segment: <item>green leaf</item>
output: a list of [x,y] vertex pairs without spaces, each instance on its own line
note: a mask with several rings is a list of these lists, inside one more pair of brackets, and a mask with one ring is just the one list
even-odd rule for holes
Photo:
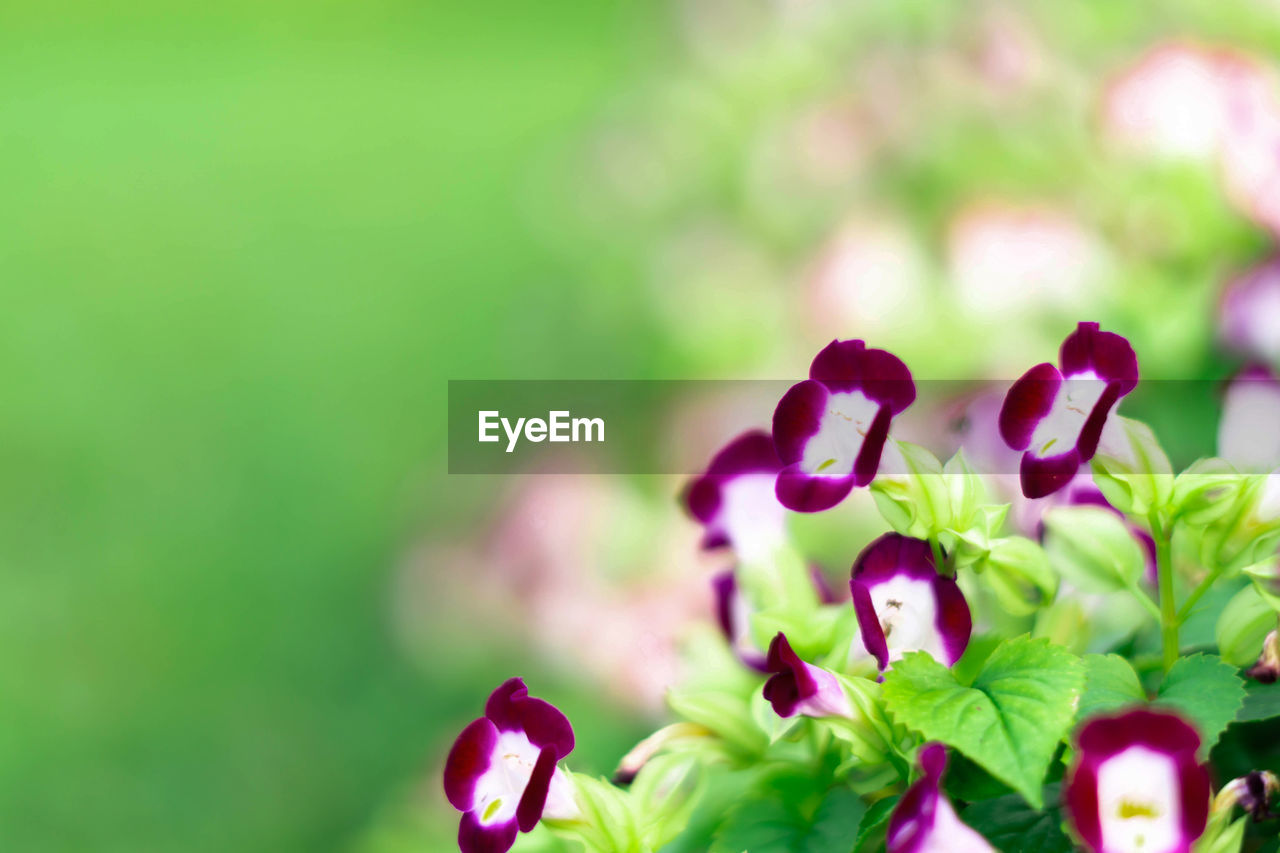
[[1060,802],[1060,784],[1045,785],[1042,801],[1055,805],[1043,811],[1029,809],[1021,797],[1012,794],[973,804],[960,815],[962,821],[985,836],[1001,853],[1068,853],[1075,849],[1071,841],[1061,828],[1062,820],[1061,810],[1056,804]]
[[1244,683],[1234,668],[1213,655],[1198,654],[1177,660],[1165,678],[1153,703],[1181,711],[1195,723],[1203,739],[1203,749],[1207,752],[1217,741],[1221,733],[1240,711],[1245,694]]
[[1237,667],[1248,666],[1256,661],[1268,632],[1276,628],[1277,620],[1276,613],[1252,584],[1243,588],[1225,607],[1219,617],[1216,628],[1217,643],[1223,660]]
[[1090,505],[1052,508],[1043,515],[1047,533],[1045,546],[1052,566],[1060,575],[1082,591],[1100,593],[1117,591],[1130,588],[1141,578],[1146,566],[1146,559],[1138,543],[1121,518],[1107,509]]
[[900,798],[895,795],[880,800],[875,803],[865,812],[859,825],[852,850],[858,853],[884,848],[884,835],[890,817]]
[[786,774],[769,780],[765,785],[729,810],[715,836],[709,853],[847,853],[867,807],[851,789],[836,787],[825,791],[815,787],[813,777]]
[[1103,655],[1091,654],[1083,657],[1086,674],[1084,691],[1081,695],[1077,713],[1078,719],[1083,720],[1092,715],[1147,701],[1147,697],[1136,672],[1127,660],[1116,654]]
[[1030,804],[1041,807],[1041,784],[1060,740],[1064,737],[1074,717],[1073,705],[1084,685],[1084,669],[1078,657],[1047,641],[1023,636],[1005,642],[988,658],[970,688],[961,684],[950,671],[924,652],[910,653],[897,662],[884,680],[884,698],[895,720],[928,738],[950,744],[1022,795]]
[[1236,717],[1236,722],[1249,722],[1280,717],[1280,683],[1275,683],[1268,685],[1250,683],[1247,688],[1242,708]]

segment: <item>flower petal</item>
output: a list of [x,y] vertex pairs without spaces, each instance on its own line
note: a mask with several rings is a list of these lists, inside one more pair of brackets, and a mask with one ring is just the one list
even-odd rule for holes
[[810,438],[818,434],[822,426],[822,420],[827,408],[828,390],[822,383],[811,379],[793,385],[784,395],[775,409],[772,424],[772,433],[777,454],[781,462],[788,466],[801,461],[804,456],[804,449]]
[[931,743],[922,747],[918,756],[924,774],[904,793],[890,816],[886,839],[887,853],[994,853],[994,848],[977,832],[960,821],[949,801],[941,791],[941,781],[946,765],[946,750],[941,744]]
[[1009,389],[999,414],[998,425],[1001,436],[1009,447],[1015,450],[1025,450],[1030,444],[1037,426],[1050,412],[1062,382],[1062,375],[1055,366],[1046,362],[1033,367]]
[[702,547],[708,549],[730,545],[746,560],[767,558],[786,536],[786,513],[775,494],[776,474],[782,467],[771,435],[763,430],[751,430],[737,437],[714,456],[705,473],[692,482],[684,498],[690,513],[705,526]]
[[775,712],[782,717],[790,717],[799,714],[815,717],[852,716],[852,706],[838,680],[832,673],[803,661],[792,649],[784,634],[779,632],[770,645],[767,661],[768,671],[775,673],[764,685],[764,695],[771,703]]
[[519,831],[530,832],[541,818],[546,803],[551,781],[556,768],[556,760],[555,747],[545,746],[541,750],[517,808],[516,815]]
[[1092,372],[1097,378],[1116,383],[1120,396],[1127,394],[1136,387],[1139,376],[1137,357],[1127,339],[1116,333],[1101,331],[1097,322],[1080,322],[1076,330],[1064,340],[1060,350],[1060,364],[1063,375],[1068,377],[1079,374]]
[[465,812],[462,817],[459,829],[458,842],[461,853],[506,853],[514,844],[518,830],[517,821],[513,819],[484,826],[473,812]]
[[837,478],[808,475],[801,470],[800,463],[795,463],[780,472],[776,480],[775,493],[780,503],[789,509],[799,512],[819,512],[835,506],[847,497],[855,485],[855,475]]
[[486,718],[480,718],[470,723],[457,738],[447,758],[444,773],[444,786],[447,799],[459,811],[469,811],[473,808],[476,783],[490,766],[499,735],[492,721]]
[[887,407],[891,414],[897,414],[909,406],[915,399],[916,391],[909,369],[899,358],[884,350],[867,348],[864,341],[855,339],[842,341],[834,340],[816,356],[810,367],[810,379],[818,380],[832,392],[861,391],[869,398]]
[[486,703],[485,716],[492,721],[499,731],[512,731],[523,732],[535,747],[554,746],[557,761],[568,755],[574,749],[574,737],[571,725],[562,713],[551,704],[528,695],[528,691],[521,678],[512,678],[495,690]]
[[717,620],[726,639],[735,654],[744,665],[761,672],[767,672],[766,656],[751,647],[745,623],[747,607],[738,587],[735,572],[731,569],[717,573],[712,579],[712,583]]
[[854,485],[861,487],[870,484],[875,477],[878,470],[885,443],[887,441],[891,419],[890,409],[882,407],[875,416],[863,441],[854,465]]
[[1077,473],[1082,463],[1079,452],[1073,448],[1056,456],[1038,457],[1029,452],[1023,454],[1020,469],[1020,482],[1024,496],[1034,499],[1044,497],[1055,492],[1070,482]]

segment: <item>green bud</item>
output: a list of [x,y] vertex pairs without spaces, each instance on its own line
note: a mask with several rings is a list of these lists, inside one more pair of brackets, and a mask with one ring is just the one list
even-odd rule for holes
[[1249,666],[1256,662],[1268,633],[1276,627],[1276,611],[1259,593],[1255,586],[1251,584],[1241,589],[1228,603],[1219,616],[1215,632],[1220,654],[1223,660],[1232,665],[1240,667]]
[[1171,464],[1150,427],[1136,420],[1115,416],[1108,426],[1092,463],[1094,480],[1109,502],[1122,512],[1139,516],[1164,509],[1172,498],[1174,477]]
[[1146,560],[1139,545],[1121,518],[1107,509],[1091,506],[1056,507],[1045,513],[1044,520],[1047,532],[1045,545],[1052,568],[1073,585],[1085,592],[1110,592],[1130,588],[1138,582],[1145,570]]

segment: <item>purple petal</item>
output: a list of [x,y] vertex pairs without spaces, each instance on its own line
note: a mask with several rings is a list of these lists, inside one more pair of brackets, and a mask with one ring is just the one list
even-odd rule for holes
[[472,811],[463,814],[459,829],[458,842],[461,853],[505,853],[514,845],[518,829],[517,823],[514,819],[485,826],[481,824]]
[[879,669],[883,671],[888,667],[889,657],[887,641],[870,596],[869,586],[853,578],[850,583],[855,612],[859,626],[861,639],[865,650],[875,658]]
[[721,500],[721,489],[726,478],[749,473],[775,473],[783,467],[778,457],[772,436],[763,430],[749,430],[732,440],[713,457],[705,473],[692,482],[686,495],[686,503],[691,514],[702,523],[710,523],[717,513]]
[[867,348],[862,340],[834,340],[815,357],[810,369],[810,378],[819,381],[832,392],[848,392],[860,390],[869,398],[887,407],[893,415],[901,412],[915,400],[916,392],[910,371],[902,361],[887,351]]
[[444,773],[444,787],[447,799],[459,811],[470,811],[474,803],[474,792],[477,781],[489,768],[494,750],[498,741],[498,730],[488,718],[480,718],[470,723],[457,738],[447,758]]
[[1104,426],[1112,408],[1127,391],[1123,390],[1123,383],[1111,382],[1107,386],[1091,410],[1077,440],[1076,449],[1082,462],[1086,462],[1093,458]]
[[558,761],[569,754],[574,749],[574,737],[571,725],[561,712],[549,703],[528,695],[528,691],[521,678],[512,678],[495,690],[486,703],[485,716],[493,722],[499,731],[522,731],[535,747],[553,746]]
[[819,512],[835,506],[847,497],[855,485],[856,474],[845,477],[828,477],[807,475],[801,470],[800,463],[796,462],[779,473],[776,483],[775,493],[780,503],[789,509],[799,512]]
[[1098,322],[1080,322],[1076,330],[1064,340],[1060,350],[1060,364],[1064,375],[1068,376],[1090,372],[1109,383],[1115,383],[1120,397],[1133,390],[1139,378],[1137,358],[1127,339],[1115,333],[1101,331]]
[[716,454],[705,473],[692,482],[685,495],[685,502],[691,514],[705,526],[701,547],[708,549],[729,545],[750,557],[769,552],[785,534],[785,512],[774,494],[775,476],[782,467],[771,435],[761,430],[751,430],[737,437]]
[[918,755],[923,774],[903,795],[891,814],[886,836],[886,853],[916,853],[945,850],[949,853],[994,853],[994,848],[978,833],[960,821],[950,803],[941,791],[941,782],[946,766],[946,750],[941,744],[931,743],[922,747]]
[[888,437],[891,415],[888,408],[882,406],[876,415],[864,439],[854,466],[854,485],[861,487],[869,484],[876,476],[885,443]]
[[1135,813],[1144,814],[1144,821],[1161,817],[1152,803],[1160,804],[1154,776],[1149,773],[1119,780],[1128,789],[1118,792],[1127,813],[1103,814],[1101,808],[1118,808],[1115,802],[1100,803],[1099,782],[1108,762],[1121,756],[1134,755],[1130,750],[1140,747],[1142,756],[1155,754],[1162,757],[1172,767],[1176,785],[1178,823],[1173,852],[1185,853],[1204,831],[1208,817],[1210,786],[1208,773],[1195,756],[1202,742],[1195,729],[1175,713],[1139,708],[1109,716],[1095,717],[1083,726],[1077,737],[1077,749],[1064,797],[1068,813],[1077,832],[1092,850],[1106,851],[1104,826],[1109,822],[1123,821]]
[[1053,364],[1043,363],[1032,368],[1009,389],[999,415],[998,425],[1001,436],[1009,447],[1015,450],[1025,450],[1030,444],[1037,425],[1051,410],[1062,381],[1062,375]]
[[530,832],[541,818],[549,791],[551,780],[556,768],[556,758],[554,746],[547,746],[542,748],[518,805],[516,815],[519,831]]
[[768,672],[765,655],[747,646],[745,635],[746,625],[738,625],[738,619],[736,613],[740,595],[734,570],[726,570],[713,576],[712,583],[717,621],[733,652],[743,664],[752,669],[762,672]]
[[733,605],[737,590],[736,578],[733,570],[726,570],[716,574],[712,579],[712,586],[715,599],[715,605],[717,620],[726,639],[731,643],[735,642],[736,634],[733,613]]
[[954,665],[964,654],[972,634],[972,620],[971,613],[963,593],[954,579],[940,576],[935,579],[935,593],[937,602],[936,627],[945,650],[946,658],[943,662],[948,666]]
[[937,575],[932,549],[927,541],[892,532],[882,535],[865,547],[853,563],[852,578],[868,585],[875,585],[902,575],[918,579],[933,580]]
[[782,463],[789,466],[802,460],[807,442],[820,431],[823,416],[826,410],[829,393],[823,384],[814,380],[806,380],[791,387],[777,405],[772,422],[773,437],[777,455]]
[[1046,496],[1069,484],[1079,470],[1081,463],[1080,454],[1073,448],[1063,454],[1047,457],[1038,457],[1029,452],[1023,454],[1020,470],[1020,482],[1024,496],[1033,499]]
[[776,713],[783,718],[793,716],[801,703],[815,696],[818,692],[818,684],[812,676],[806,663],[795,653],[783,633],[779,632],[770,644],[766,664],[768,672],[775,673],[764,685],[764,695],[771,703]]

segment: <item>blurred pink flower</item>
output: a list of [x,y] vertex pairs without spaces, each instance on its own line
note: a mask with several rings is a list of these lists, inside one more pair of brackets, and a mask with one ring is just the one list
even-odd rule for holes
[[698,556],[698,526],[689,523],[674,498],[679,483],[671,481],[669,502],[651,499],[621,480],[602,476],[547,475],[513,478],[508,494],[498,503],[489,530],[473,534],[466,545],[429,545],[423,557],[410,561],[399,578],[392,602],[397,632],[412,651],[423,645],[423,612],[449,612],[454,618],[485,621],[504,630],[507,641],[527,640],[538,653],[596,681],[617,701],[652,713],[660,710],[666,689],[680,677],[678,645],[690,626],[709,623],[714,609],[707,577],[725,561]]
[[1167,157],[1209,160],[1215,156],[1227,123],[1227,112],[1222,75],[1224,56],[1195,46],[1174,43],[1157,46],[1119,76],[1104,94],[1103,118],[1106,134],[1126,147]]
[[808,276],[809,318],[817,336],[822,338],[847,336],[852,328],[870,336],[878,331],[910,324],[924,307],[928,295],[925,282],[925,264],[920,247],[904,228],[885,222],[858,221],[843,226],[823,250]]
[[1069,214],[1047,207],[1025,207],[983,202],[960,213],[952,223],[948,239],[949,272],[960,303],[975,315],[986,316],[1022,313],[1034,309],[1062,310],[1086,303],[1099,288],[1106,268],[1106,253],[1100,240]]

